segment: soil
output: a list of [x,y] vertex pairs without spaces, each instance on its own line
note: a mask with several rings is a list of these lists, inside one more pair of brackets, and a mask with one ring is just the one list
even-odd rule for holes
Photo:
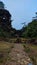
[[18,44],[14,44],[14,48],[12,48],[10,53],[9,54],[9,58],[8,58],[6,63],[3,65],[29,65],[27,64],[31,63],[31,61],[26,52],[24,52],[24,49],[22,44],[16,43]]

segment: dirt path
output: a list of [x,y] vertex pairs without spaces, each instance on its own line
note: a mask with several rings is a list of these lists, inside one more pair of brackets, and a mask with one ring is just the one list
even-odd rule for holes
[[12,47],[11,53],[10,51],[9,55],[10,58],[5,65],[28,65],[29,62],[31,62],[30,59],[26,53],[26,52],[23,51],[24,49],[22,45],[23,44],[15,44],[13,49]]

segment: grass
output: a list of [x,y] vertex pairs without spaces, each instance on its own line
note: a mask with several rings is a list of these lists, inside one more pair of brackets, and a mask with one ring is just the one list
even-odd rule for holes
[[[9,53],[12,48],[14,48],[14,44],[2,41],[0,43],[0,63],[4,63],[6,62],[6,61],[9,57]],[[0,64],[0,65],[1,65],[2,64]]]
[[37,65],[37,45],[31,44],[23,44],[24,48],[24,50],[29,56],[33,62],[34,65]]

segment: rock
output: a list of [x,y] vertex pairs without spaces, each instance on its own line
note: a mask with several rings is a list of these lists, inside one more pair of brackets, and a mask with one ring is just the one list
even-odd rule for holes
[[30,61],[30,58],[29,58],[26,60]]
[[25,65],[26,65],[30,62],[25,61],[24,60]]

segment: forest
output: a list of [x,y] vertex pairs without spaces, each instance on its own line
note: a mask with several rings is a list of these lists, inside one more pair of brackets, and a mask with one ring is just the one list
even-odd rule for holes
[[[37,12],[35,13],[36,14],[36,16],[32,18],[32,21],[29,22],[28,24],[23,26],[22,29],[19,30],[16,30],[15,28],[13,28],[13,26],[11,24],[13,22],[13,20],[11,20],[12,15],[10,13],[8,10],[4,9],[4,7],[2,3],[2,8],[0,8],[0,65],[37,65]],[[0,2],[1,4],[2,2]],[[3,8],[3,9],[2,9]]]
[[[0,37],[1,39],[4,38],[5,40],[6,38],[19,38],[18,41],[20,38],[30,39],[30,42],[32,41],[33,42],[35,41],[36,44],[37,44],[37,13],[36,13],[36,16],[32,19],[32,21],[26,25],[24,25],[21,30],[17,30],[11,26],[11,22],[13,21],[11,20],[11,14],[9,13],[9,11],[6,10],[0,10],[1,13],[0,13],[1,17],[0,17]],[[2,14],[2,11],[4,14]],[[4,18],[3,15],[4,15]],[[5,13],[4,12],[5,12]],[[21,40],[22,41],[22,40]],[[32,40],[33,40],[33,41]],[[19,42],[20,42],[20,41]]]

